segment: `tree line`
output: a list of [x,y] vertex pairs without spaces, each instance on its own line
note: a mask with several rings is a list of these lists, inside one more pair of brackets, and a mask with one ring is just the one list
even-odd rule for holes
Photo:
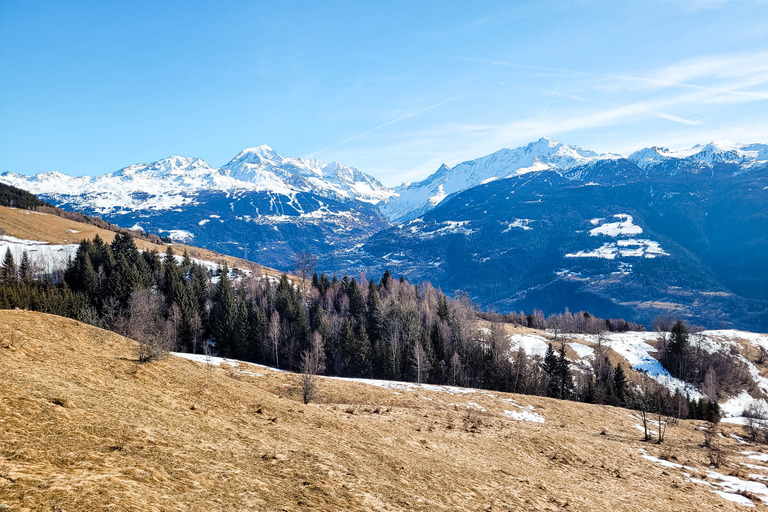
[[[593,366],[576,371],[567,356],[565,338],[558,335],[576,325],[609,327],[607,322],[585,313],[557,315],[543,321],[542,327],[553,326],[556,339],[543,357],[528,355],[522,348],[515,350],[502,322],[492,322],[489,329],[477,329],[478,313],[464,293],[451,298],[428,283],[415,285],[386,271],[379,280],[311,274],[306,267],[301,273],[307,278],[268,278],[225,267],[212,269],[184,254],[176,255],[170,246],[163,256],[155,251],[139,251],[131,235],[120,231],[109,244],[99,237],[83,241],[62,272],[40,275],[25,269],[25,256],[17,266],[9,249],[0,270],[0,308],[18,307],[71,317],[121,333],[139,341],[142,347],[198,353],[208,352],[283,369],[338,376],[375,378],[473,387],[640,408],[661,408],[680,417],[701,417],[701,407],[686,397],[671,395],[665,387],[649,385],[646,391],[631,385],[621,365],[612,366],[602,345],[598,343]],[[541,313],[530,315],[536,325]],[[652,386],[656,402],[649,399]]]

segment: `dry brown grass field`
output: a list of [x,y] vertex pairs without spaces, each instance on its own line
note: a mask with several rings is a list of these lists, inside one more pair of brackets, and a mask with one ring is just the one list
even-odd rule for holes
[[[115,232],[53,215],[29,210],[11,208],[0,206],[0,227],[9,235],[21,239],[42,241],[52,244],[76,244],[85,239],[93,239],[96,234],[106,241],[111,242],[115,235]],[[280,272],[243,259],[228,256],[198,247],[181,244],[171,244],[176,254],[182,254],[185,248],[191,257],[217,263],[226,263],[231,268],[249,269],[256,275],[264,275],[279,276]],[[155,244],[142,239],[136,239],[136,245],[143,250],[155,250],[161,253],[165,252],[168,246]]]
[[[69,319],[31,312],[0,310],[0,509],[16,511],[82,511],[105,510],[159,511],[440,510],[494,511],[519,510],[632,511],[659,510],[731,510],[744,508],[717,495],[712,487],[689,479],[712,480],[698,422],[683,421],[669,429],[664,445],[645,443],[630,410],[477,390],[472,392],[414,386],[390,388],[321,377],[318,402],[305,405],[300,401],[299,376],[254,365],[208,365],[172,356],[142,365],[136,361],[134,341]],[[728,462],[716,471],[745,478],[758,471],[742,463],[762,464],[739,452],[760,449],[723,438],[721,442],[729,453]],[[504,415],[509,410],[531,418],[539,416],[546,422],[522,421]],[[689,467],[667,466],[643,457],[644,453]]]

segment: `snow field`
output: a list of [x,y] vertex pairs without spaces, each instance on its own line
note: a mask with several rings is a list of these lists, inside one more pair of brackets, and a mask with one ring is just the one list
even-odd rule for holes
[[32,263],[37,269],[48,272],[64,268],[70,257],[74,257],[80,244],[71,244],[55,245],[40,241],[19,239],[11,236],[0,236],[0,258],[4,257],[5,254],[9,248],[12,254],[17,267],[21,260],[25,250]]

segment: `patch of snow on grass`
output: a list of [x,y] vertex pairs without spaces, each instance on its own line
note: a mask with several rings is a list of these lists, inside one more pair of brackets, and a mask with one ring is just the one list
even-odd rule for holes
[[475,402],[468,402],[467,405],[468,407],[472,407],[477,409],[483,412],[487,412],[485,408]]
[[768,454],[760,453],[762,452],[747,451],[743,451],[739,453],[747,456],[751,459],[756,460],[762,462],[768,462]]
[[195,354],[176,352],[171,352],[172,355],[200,363],[220,367],[224,365],[235,367],[238,373],[255,376],[264,376],[262,374],[248,370],[248,367],[262,368],[278,372],[286,372],[282,370],[239,360],[201,354]]
[[592,347],[579,343],[572,342],[567,344],[575,351],[579,359],[585,359],[594,356],[594,350]]
[[750,507],[755,507],[754,503],[749,499],[739,494],[725,492],[723,491],[714,491],[723,498],[729,501],[735,502],[740,505]]
[[[747,391],[743,390],[739,395],[730,398],[720,405],[724,418],[735,418],[743,416],[743,412],[749,409],[752,404],[756,401]],[[762,402],[763,411],[768,411],[768,402],[760,398],[759,402]]]
[[544,357],[548,347],[549,341],[545,338],[541,336],[528,334],[513,334],[508,337],[514,350],[521,347],[527,355]]
[[721,488],[721,492],[715,491],[726,499],[731,499],[723,495],[739,496],[752,503],[752,501],[737,493],[748,493],[759,497],[761,501],[768,503],[768,486],[761,482],[755,482],[743,480],[737,477],[726,475],[712,471],[708,471],[707,474],[712,484]]
[[514,419],[520,421],[526,421],[538,423],[545,423],[545,419],[537,413],[527,410],[516,411],[504,410],[504,414],[506,417]]
[[642,457],[647,460],[657,463],[664,467],[671,468],[685,468],[683,465],[655,457],[647,454],[643,452]]

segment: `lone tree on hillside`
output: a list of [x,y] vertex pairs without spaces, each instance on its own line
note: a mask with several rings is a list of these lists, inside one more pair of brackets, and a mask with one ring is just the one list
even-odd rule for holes
[[302,397],[304,404],[307,404],[315,398],[317,394],[317,375],[322,374],[325,370],[325,352],[322,335],[316,331],[311,335],[311,347],[303,352],[300,368],[302,373],[301,384],[302,382]]

